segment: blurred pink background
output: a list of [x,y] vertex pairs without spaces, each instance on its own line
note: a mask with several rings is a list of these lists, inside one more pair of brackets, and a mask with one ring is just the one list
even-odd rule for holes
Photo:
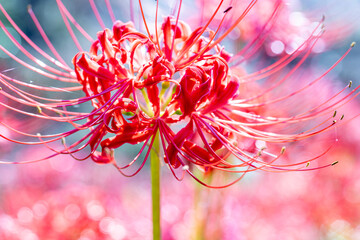
[[[204,188],[187,175],[182,182],[176,181],[168,169],[162,168],[162,227],[164,240],[200,239],[273,240],[333,240],[360,239],[360,117],[337,128],[318,138],[313,139],[294,149],[290,156],[300,161],[309,152],[313,152],[338,139],[337,143],[325,157],[327,162],[340,161],[336,166],[315,171],[278,173],[258,172],[250,173],[240,182],[228,188],[219,190]],[[0,239],[11,240],[76,240],[95,240],[152,239],[150,176],[147,167],[134,177],[126,178],[119,174],[113,166],[98,165],[88,160],[79,162],[66,155],[38,163],[19,165],[0,165]],[[338,2],[328,0],[323,6],[319,4],[313,8],[310,1],[290,1],[292,11],[298,14],[300,9],[309,14],[309,19],[321,18],[318,13],[325,12],[330,33],[335,34],[332,28],[336,24],[337,29],[347,26],[341,36],[325,35],[324,42],[329,44],[321,49],[322,55],[314,54],[304,75],[315,75],[330,65],[329,59],[335,59],[342,54],[352,41],[359,39],[360,33],[358,22],[360,15],[357,1],[345,1],[348,5],[337,6]],[[339,66],[329,77],[330,82],[309,93],[307,99],[301,98],[294,102],[311,105],[322,97],[326,97],[351,80],[358,86],[360,54],[358,46]],[[41,146],[25,148],[8,142],[0,137],[0,161],[24,161],[40,158],[46,154],[47,149]],[[64,29],[60,27],[61,19],[51,18],[56,4],[52,1],[31,1],[33,8],[39,12],[39,18],[52,23],[54,28],[49,35],[63,34]],[[31,37],[39,38],[30,23],[26,22],[22,25],[22,19],[26,11],[25,0],[0,2]],[[0,107],[0,120],[6,122],[10,122],[24,128],[42,128],[29,120],[21,119]],[[271,36],[263,47],[263,57],[275,57],[277,50],[272,44],[284,41],[280,29],[277,35]],[[346,115],[360,112],[360,99],[356,98],[341,111]],[[2,71],[23,70],[9,61],[5,56],[0,56],[0,66]],[[67,40],[57,39],[54,44],[60,49],[65,49],[64,54],[69,60],[72,56],[72,47],[67,47]],[[78,12],[80,21],[84,21],[88,15],[88,6],[83,8],[78,2],[69,8]],[[129,13],[119,14],[124,3],[119,1],[113,5],[120,9],[118,14],[127,19]],[[11,133],[0,124],[0,133],[6,136]],[[191,8],[192,1],[184,1],[185,9]],[[96,28],[89,23],[89,32],[96,32]],[[56,131],[56,126],[45,126],[47,130]],[[129,154],[125,153],[118,158],[129,158]],[[0,43],[6,47],[8,42]],[[344,9],[339,13],[336,8]],[[259,12],[266,11],[262,7]]]

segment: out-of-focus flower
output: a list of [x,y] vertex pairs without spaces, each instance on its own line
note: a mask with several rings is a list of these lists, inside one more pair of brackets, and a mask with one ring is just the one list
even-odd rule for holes
[[[91,157],[95,162],[112,164],[124,175],[133,176],[144,167],[158,132],[165,162],[177,178],[186,172],[204,185],[208,185],[197,176],[196,168],[207,173],[220,171],[236,175],[227,186],[241,179],[245,173],[257,170],[280,171],[311,170],[333,165],[328,163],[312,168],[307,163],[317,159],[327,153],[333,145],[328,146],[315,156],[294,163],[283,158],[286,144],[303,140],[333,128],[336,124],[332,113],[357,95],[357,87],[340,98],[340,93],[347,92],[348,85],[338,93],[311,108],[287,109],[292,97],[299,95],[324,78],[348,53],[350,49],[324,73],[301,87],[290,85],[287,93],[280,93],[271,99],[271,93],[275,92],[298,72],[322,34],[322,21],[317,25],[297,48],[269,66],[258,68],[253,72],[247,72],[244,65],[234,64],[232,56],[220,43],[239,25],[256,4],[255,0],[251,1],[235,19],[227,19],[229,13],[236,10],[220,1],[204,24],[192,30],[187,23],[179,19],[181,3],[175,16],[164,17],[162,23],[158,25],[156,1],[155,31],[150,31],[139,0],[145,33],[138,32],[132,22],[116,21],[109,1],[105,1],[113,23],[112,29],[106,28],[93,1],[89,1],[97,20],[102,29],[95,40],[78,24],[61,0],[56,1],[66,27],[79,52],[73,55],[73,69],[63,60],[46,35],[31,8],[27,10],[52,54],[53,58],[24,34],[0,4],[0,9],[11,25],[38,54],[42,55],[41,59],[26,50],[0,22],[1,28],[23,54],[38,66],[27,63],[0,46],[12,59],[43,77],[53,80],[59,87],[29,84],[5,74],[0,74],[0,78],[3,88],[1,92],[10,101],[0,103],[5,108],[38,119],[40,123],[47,121],[72,124],[73,128],[59,133],[45,135],[29,133],[15,129],[9,124],[2,123],[7,128],[25,137],[35,138],[36,142],[18,141],[2,136],[10,141],[26,144],[44,144],[55,153],[38,161],[65,154],[69,154],[80,161]],[[141,143],[142,147],[137,155],[128,164],[114,158],[115,150],[129,144],[136,145]],[[89,51],[84,51],[71,25],[92,44]],[[222,19],[213,31],[208,27],[216,15]],[[75,93],[67,98],[53,96],[53,93]],[[73,108],[85,105],[92,110],[84,112],[77,111]],[[57,141],[62,141],[64,147],[59,150],[50,145]],[[124,171],[134,165],[136,169],[131,173]],[[74,97],[81,90],[86,96]],[[142,158],[140,166],[133,164]],[[241,51],[234,56],[242,57]]]
[[[11,168],[15,170],[12,181],[5,183],[9,177],[2,171],[0,175],[0,239],[13,240],[37,240],[48,239],[59,240],[63,239],[72,240],[92,240],[151,239],[152,235],[151,231],[152,227],[149,193],[150,187],[146,177],[137,178],[136,181],[130,181],[120,177],[112,168],[102,168],[100,172],[92,165],[70,161],[63,157],[56,157],[41,163],[17,166],[3,166],[3,168]],[[190,224],[193,199],[192,184],[186,181],[180,184],[168,174],[163,186],[162,211],[163,239],[189,239],[192,230]],[[23,151],[13,158],[25,161],[44,155],[43,148],[36,146],[27,151]]]
[[[340,3],[332,0],[327,0],[320,3],[294,0],[265,0],[257,3],[249,13],[246,19],[244,19],[230,35],[229,38],[237,44],[245,44],[242,50],[242,57],[250,56],[255,53],[260,49],[264,50],[269,56],[277,56],[291,53],[301,45],[313,30],[314,27],[320,19],[323,14],[326,19],[325,31],[321,38],[313,49],[313,52],[317,53],[322,52],[339,44],[356,31],[358,27],[356,23],[359,19],[358,13],[360,6],[357,1],[349,0]],[[211,10],[218,5],[218,1],[210,1],[198,0],[197,3],[202,11],[202,23],[212,14]],[[235,19],[244,10],[241,6],[235,8],[229,16],[230,19]],[[239,4],[235,1],[227,0],[225,4],[238,6]],[[221,21],[219,16],[213,20],[213,26]]]

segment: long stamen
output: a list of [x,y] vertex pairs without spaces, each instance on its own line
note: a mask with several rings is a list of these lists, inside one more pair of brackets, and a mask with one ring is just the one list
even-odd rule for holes
[[[105,3],[107,8],[112,21],[114,23],[116,20],[112,7],[109,0],[105,0]],[[132,0],[129,1],[132,3]]]
[[59,8],[60,13],[62,17],[64,23],[75,45],[80,52],[83,52],[82,46],[81,46],[72,29],[68,21],[63,9],[64,7],[61,2],[60,0],[57,0]]
[[144,25],[145,25],[146,31],[148,35],[148,36],[151,40],[151,35],[148,27],[147,22],[145,18],[145,17],[142,5],[141,0],[138,0],[139,5],[143,21]]
[[209,46],[216,36],[218,32],[221,27],[224,20],[227,14],[231,9],[233,7],[229,7],[223,12],[225,13],[220,23],[212,37],[211,37],[206,45],[201,49],[199,53],[197,53],[195,57],[189,62],[186,62],[186,65],[190,65],[203,55],[206,51],[210,50]]
[[[348,55],[352,48],[352,46],[350,46],[346,52],[327,70],[319,77],[312,81],[310,83],[296,91],[293,92],[287,95],[280,97],[276,99],[257,104],[253,105],[258,107],[263,106],[281,101],[297,94],[307,89],[313,85],[317,82],[318,82],[322,79],[333,69]],[[302,63],[306,60],[307,56],[305,54],[305,57],[299,61],[299,63],[294,67],[291,70],[284,78],[287,78],[297,70]],[[310,53],[306,54],[309,55]]]
[[180,0],[179,5],[178,11],[176,19],[175,27],[172,41],[171,46],[169,61],[173,60],[172,59],[172,54],[173,52],[175,39],[176,37],[178,24],[180,13],[181,8],[182,4],[182,0]]
[[[158,47],[158,49],[161,49],[160,42],[159,43],[158,27],[158,16],[159,4],[159,0],[156,1],[156,6],[155,21],[155,29],[156,43]],[[160,51],[161,53],[163,52],[161,51]]]
[[211,49],[216,45],[219,43],[233,30],[245,17],[256,3],[258,1],[256,0],[252,0],[250,4],[247,7],[240,17],[235,21],[231,27],[227,29],[227,31],[223,34],[215,41],[210,45],[209,49]]
[[[146,19],[145,20],[145,16],[142,5],[141,0],[138,1],[139,3],[141,14],[143,21],[144,25],[146,29],[147,35],[148,33],[149,40],[153,42],[152,36],[149,30]],[[161,48],[158,49],[157,46],[156,49],[159,54],[160,56],[161,54]],[[158,45],[154,45],[156,46]]]
[[88,0],[95,16],[100,25],[103,30],[106,28],[102,19],[96,6],[94,2],[94,0]]
[[[283,4],[282,0],[278,0],[269,18],[263,26],[258,32],[251,42],[248,42],[236,55],[231,58],[229,62],[236,66],[236,65],[240,65],[240,64],[248,59],[254,54],[256,53],[258,49],[262,46],[264,42],[270,33],[273,26],[276,22],[277,18],[280,16],[281,8]],[[246,54],[245,53],[249,51],[250,50],[252,51]]]
[[[59,76],[52,74],[46,72],[41,69],[35,67],[23,61],[14,55],[12,54],[5,48],[1,45],[0,46],[0,50],[1,50],[10,57],[20,64],[33,71],[39,74],[52,79],[61,81],[66,82],[75,82],[74,78],[59,77]],[[67,76],[66,75],[65,73],[59,72],[54,69],[46,67],[48,66],[39,60],[33,58],[29,55],[32,59],[35,62],[39,65],[48,70],[51,70],[57,74],[59,73],[60,76],[63,75]]]
[[[65,61],[63,59],[59,54],[47,36],[45,32],[41,26],[38,20],[31,7],[31,5],[29,5],[28,8],[28,12],[37,28],[50,50],[54,55],[57,59],[59,61],[65,66],[67,71],[72,71]],[[42,56],[45,56],[45,58],[47,54],[46,54]]]
[[[16,24],[8,14],[2,6],[0,3],[0,9],[3,13],[7,19],[14,28],[20,35],[20,36],[24,38],[26,42],[28,42],[34,49],[51,62],[56,65],[60,67],[66,71],[70,72],[73,71],[69,68],[67,67],[66,63],[64,66],[58,62],[53,58],[47,54],[38,46],[32,41],[29,38]],[[17,48],[30,58],[38,60],[36,58],[32,56],[29,52],[25,50],[25,48],[20,45],[20,44],[6,28],[2,22],[0,20],[0,24],[2,29],[9,38],[17,47]],[[66,75],[67,74],[59,71],[57,72],[60,74]]]
[[134,23],[135,23],[134,12],[134,8],[133,1],[135,0],[129,0],[130,8],[130,20]]
[[183,49],[182,49],[175,62],[176,65],[178,61],[180,61],[183,56],[197,41],[206,30],[207,28],[210,24],[216,15],[220,8],[224,0],[221,0],[216,9],[213,13],[212,15],[205,25],[206,26],[203,26],[201,31],[195,39],[193,40],[192,44],[191,44],[187,46]]
[[78,30],[88,41],[92,42],[94,41],[92,38],[79,24],[69,12],[61,0],[56,0],[61,14],[63,19],[64,20],[68,30],[69,30],[70,34],[73,35],[71,28],[67,20],[68,18],[70,21]]

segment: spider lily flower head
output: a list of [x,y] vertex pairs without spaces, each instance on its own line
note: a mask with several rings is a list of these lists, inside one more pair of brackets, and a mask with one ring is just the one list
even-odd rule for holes
[[[312,122],[327,114],[332,115],[333,108],[341,106],[358,94],[356,88],[341,99],[335,96],[316,107],[290,116],[281,116],[285,111],[273,111],[268,115],[271,104],[286,101],[292,96],[300,93],[318,82],[346,56],[350,49],[323,74],[304,87],[274,99],[268,99],[268,93],[285,83],[300,68],[321,35],[321,22],[298,49],[271,65],[248,74],[243,66],[234,61],[241,56],[241,52],[231,55],[220,43],[246,16],[258,1],[251,1],[240,16],[229,24],[227,29],[222,31],[226,17],[232,8],[219,3],[206,23],[193,29],[184,21],[180,20],[181,0],[175,16],[164,17],[159,27],[156,10],[154,33],[150,31],[144,15],[141,0],[139,4],[146,32],[139,32],[132,22],[124,23],[115,19],[110,2],[105,1],[113,21],[112,29],[106,28],[93,1],[89,2],[102,30],[98,32],[95,40],[79,25],[63,3],[57,0],[57,4],[66,26],[79,52],[74,55],[72,69],[60,56],[45,33],[31,8],[29,13],[54,57],[49,55],[24,34],[0,4],[0,9],[10,23],[27,42],[50,63],[49,65],[34,56],[18,43],[1,23],[2,29],[13,42],[37,67],[23,61],[2,47],[3,51],[16,61],[38,74],[69,85],[56,89],[46,86],[30,85],[2,73],[0,80],[5,89],[1,92],[11,103],[0,103],[3,107],[39,119],[72,124],[73,129],[56,134],[45,135],[22,132],[6,124],[2,123],[16,133],[37,139],[37,142],[24,142],[3,137],[15,142],[26,144],[43,144],[55,153],[38,161],[62,154],[69,154],[81,161],[90,157],[97,163],[112,164],[125,176],[134,176],[144,167],[158,132],[165,162],[176,178],[181,179],[186,172],[204,185],[210,186],[197,176],[196,168],[206,173],[221,171],[234,174],[236,179],[220,187],[231,185],[241,179],[245,173],[257,170],[284,171],[303,170],[308,159],[298,163],[276,163],[285,152],[285,147],[278,147],[275,154],[264,150],[268,145],[299,141],[328,130],[333,127],[335,122],[326,120],[299,132],[295,125],[308,121]],[[126,165],[115,158],[114,151],[126,144],[142,146],[137,155]],[[91,43],[90,51],[84,51],[70,25],[69,20]],[[83,92],[84,96],[71,99],[50,98],[48,93],[55,92]],[[72,107],[90,103],[92,110],[88,112],[71,111]],[[214,18],[220,13],[224,17],[214,31],[208,27]],[[293,125],[292,130],[286,133],[277,130],[277,125]],[[80,132],[86,132],[69,145],[64,140]],[[13,106],[18,103],[39,110],[35,113]],[[57,141],[62,141],[64,148],[59,150],[50,145]],[[289,70],[285,69],[297,56],[302,58]],[[20,89],[18,85],[39,91],[34,94]],[[126,172],[132,166],[136,166],[135,172]],[[333,165],[329,163],[315,169]],[[259,80],[266,80],[261,86]],[[133,163],[141,161],[140,166]],[[318,159],[322,154],[311,159]]]

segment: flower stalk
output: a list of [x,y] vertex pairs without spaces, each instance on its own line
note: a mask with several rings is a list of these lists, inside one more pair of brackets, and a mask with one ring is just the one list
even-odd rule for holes
[[152,210],[153,232],[153,239],[156,240],[161,240],[160,213],[160,160],[160,155],[159,153],[160,149],[159,136],[159,132],[156,133],[151,153],[151,159],[150,163],[151,167],[151,178],[152,200]]

